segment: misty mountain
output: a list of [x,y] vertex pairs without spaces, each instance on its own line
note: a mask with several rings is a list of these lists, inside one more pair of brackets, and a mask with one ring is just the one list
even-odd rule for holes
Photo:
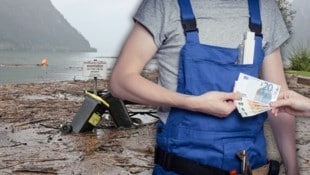
[[50,0],[0,0],[1,4],[0,9],[0,51],[73,51],[96,51],[96,49],[92,48],[89,43],[76,29],[72,27],[59,11],[53,6]]

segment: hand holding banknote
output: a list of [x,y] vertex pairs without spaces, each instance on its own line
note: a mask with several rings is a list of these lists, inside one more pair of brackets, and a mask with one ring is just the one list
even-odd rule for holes
[[237,81],[235,82],[234,91],[239,93],[242,94],[242,98],[238,100],[235,100],[235,104],[238,110],[242,117],[248,117],[256,115],[267,111],[271,109],[269,105],[269,103],[276,100],[280,91],[280,86],[276,84],[262,80],[252,76],[241,73],[240,73]]

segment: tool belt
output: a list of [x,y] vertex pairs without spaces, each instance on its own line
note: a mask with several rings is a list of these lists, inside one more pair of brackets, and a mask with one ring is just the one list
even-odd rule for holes
[[[202,165],[192,160],[187,159],[176,155],[165,151],[161,149],[157,146],[155,149],[155,164],[157,164],[167,171],[172,171],[178,174],[183,175],[230,175],[229,171],[224,170],[222,169],[207,165]],[[279,173],[280,164],[276,161],[272,159],[269,163],[259,168],[252,170],[252,174],[255,175],[278,175]]]

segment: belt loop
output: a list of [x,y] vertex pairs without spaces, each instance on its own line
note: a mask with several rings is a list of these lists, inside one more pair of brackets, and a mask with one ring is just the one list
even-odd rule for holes
[[155,148],[155,154],[154,158],[155,160],[155,164],[159,164],[166,170],[170,170],[171,167],[172,155],[171,156],[168,152],[164,151],[161,151],[161,147],[160,149],[158,145],[156,145]]
[[154,164],[158,164],[159,162],[159,156],[158,153],[159,155],[158,148],[157,147],[159,146],[155,145],[154,156]]
[[163,168],[166,170],[170,170],[171,166],[171,163],[172,157],[169,153],[168,155],[168,152],[164,152],[163,159]]
[[280,167],[280,163],[276,160],[269,160],[269,171],[268,175],[279,175]]

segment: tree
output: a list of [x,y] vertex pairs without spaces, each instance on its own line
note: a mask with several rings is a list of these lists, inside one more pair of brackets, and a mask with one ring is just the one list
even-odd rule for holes
[[292,33],[293,22],[294,16],[296,12],[296,11],[292,9],[292,5],[290,1],[289,3],[289,0],[276,0],[277,2],[283,17],[287,27],[290,34]]

